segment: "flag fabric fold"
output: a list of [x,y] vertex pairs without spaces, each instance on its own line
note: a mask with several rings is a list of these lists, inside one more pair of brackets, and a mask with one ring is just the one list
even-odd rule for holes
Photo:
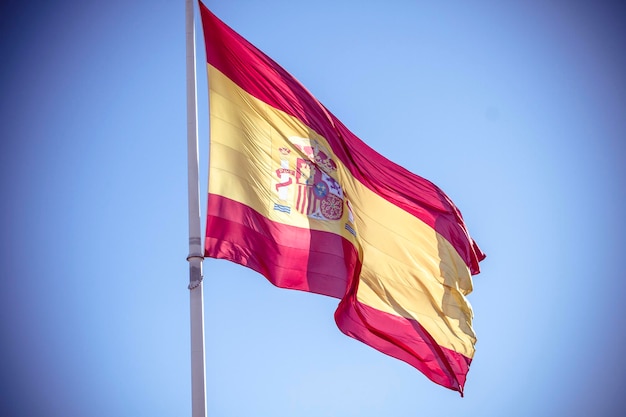
[[327,295],[341,300],[335,314],[335,321],[342,332],[382,352],[412,365],[434,382],[462,393],[476,341],[472,326],[473,312],[466,297],[472,290],[472,275],[479,273],[479,263],[485,256],[470,236],[458,209],[437,186],[381,156],[353,134],[288,72],[217,18],[200,2],[209,84],[210,127],[209,183],[205,247],[205,256],[233,261],[258,271],[276,286]]

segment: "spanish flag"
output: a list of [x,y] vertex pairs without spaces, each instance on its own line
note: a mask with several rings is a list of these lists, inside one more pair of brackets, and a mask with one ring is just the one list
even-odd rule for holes
[[210,118],[210,154],[205,256],[230,260],[259,272],[276,286],[321,294],[341,299],[334,319],[342,332],[388,355],[409,363],[438,384],[462,393],[476,340],[472,325],[472,309],[465,297],[472,291],[471,275],[479,272],[479,263],[485,256],[469,235],[459,211],[448,197],[435,185],[381,156],[353,134],[288,72],[221,21],[200,2],[208,71]]

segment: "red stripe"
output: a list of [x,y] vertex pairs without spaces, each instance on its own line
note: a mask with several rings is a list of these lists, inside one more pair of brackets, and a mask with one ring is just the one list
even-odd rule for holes
[[204,5],[200,3],[201,16],[204,29],[207,62],[216,68],[254,97],[300,120],[327,140],[335,154],[358,180],[375,193],[422,220],[450,242],[474,274],[479,272],[479,262],[485,257],[468,233],[459,211],[447,196],[433,183],[412,173],[382,156],[368,146],[352,133],[320,103],[293,77],[275,62],[214,16]]
[[298,185],[297,187],[298,193],[297,192],[296,210],[301,211],[302,190],[302,187]]
[[418,322],[382,312],[356,301],[356,291],[361,266],[356,249],[350,242],[337,234],[290,226],[274,222],[244,204],[215,194],[209,194],[205,248],[205,256],[229,260],[248,267],[262,274],[275,286],[317,293],[343,299],[335,314],[336,323],[342,332],[386,354],[406,362],[418,369],[433,381],[446,387],[461,392],[471,360],[458,353],[439,346]]
[[352,244],[338,234],[285,225],[271,221],[251,208],[233,200],[217,195],[209,194],[205,246],[205,256],[229,260],[248,267],[264,275],[270,282],[279,287],[301,290],[341,298],[345,295],[350,278],[354,276],[359,257]]
[[463,394],[463,389],[471,360],[463,355],[452,350],[439,346],[417,321],[389,314],[378,310],[357,301],[353,295],[349,295],[342,300],[335,314],[336,323],[342,332],[388,355],[404,361],[418,369],[434,382]]

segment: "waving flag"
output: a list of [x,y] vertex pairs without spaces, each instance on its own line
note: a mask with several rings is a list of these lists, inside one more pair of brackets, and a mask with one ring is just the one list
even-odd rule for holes
[[323,294],[341,299],[334,319],[342,332],[384,353],[409,363],[435,382],[462,393],[476,340],[471,324],[473,313],[465,297],[472,289],[471,275],[479,272],[479,262],[485,257],[469,235],[458,209],[438,187],[381,156],[352,133],[293,77],[275,62],[222,22],[200,3],[208,69],[210,114],[210,163],[205,256],[230,260],[258,271],[276,286]]

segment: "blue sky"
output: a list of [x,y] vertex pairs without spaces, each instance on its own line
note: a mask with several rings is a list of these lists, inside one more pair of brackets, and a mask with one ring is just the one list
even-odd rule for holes
[[[339,333],[332,318],[338,300],[274,288],[258,274],[225,261],[205,260],[205,314],[209,416],[530,416],[617,416],[624,407],[626,317],[623,257],[625,225],[622,205],[626,196],[626,67],[624,11],[616,2],[592,1],[458,1],[206,1],[219,17],[286,68],[357,135],[382,154],[439,185],[461,209],[472,234],[487,254],[471,296],[478,342],[464,397],[433,384],[417,371]],[[190,416],[189,309],[187,251],[184,1],[87,1],[4,1],[0,7],[0,215],[2,253],[0,259],[0,414],[4,416]],[[207,119],[206,76],[200,63],[199,88],[202,194],[206,189]]]

